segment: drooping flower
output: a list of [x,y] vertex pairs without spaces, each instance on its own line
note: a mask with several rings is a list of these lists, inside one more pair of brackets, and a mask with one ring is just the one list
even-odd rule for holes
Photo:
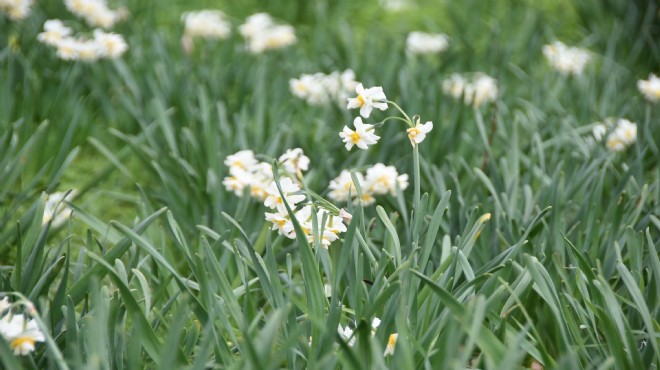
[[349,109],[360,108],[360,115],[365,118],[368,118],[374,108],[384,111],[388,108],[387,99],[383,91],[382,87],[378,86],[365,89],[360,82],[356,86],[357,97],[353,98],[348,98],[347,108]]
[[412,145],[414,146],[422,142],[425,138],[427,134],[431,131],[433,127],[433,122],[429,121],[421,125],[418,117],[416,121],[414,127],[408,128],[406,131],[410,140]]
[[369,145],[376,144],[380,137],[371,132],[374,130],[373,125],[363,123],[361,117],[356,117],[353,123],[355,130],[352,130],[345,125],[343,131],[339,133],[339,135],[345,143],[346,150],[351,150],[354,145],[361,149],[366,150]]
[[567,75],[581,75],[585,67],[591,58],[589,51],[580,48],[568,46],[559,41],[556,41],[543,47],[543,53],[550,65],[562,74]]
[[660,99],[660,78],[654,75],[655,74],[650,74],[648,80],[638,80],[637,85],[639,90],[649,102],[654,103],[658,102]]
[[406,52],[409,54],[435,54],[443,52],[449,45],[449,39],[447,35],[443,34],[432,34],[417,31],[409,33],[406,42]]
[[398,333],[394,333],[389,336],[387,345],[383,355],[385,356],[392,355],[393,355],[398,337]]

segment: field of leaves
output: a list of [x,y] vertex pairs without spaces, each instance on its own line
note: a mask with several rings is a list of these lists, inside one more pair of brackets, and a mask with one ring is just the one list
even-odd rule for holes
[[[172,1],[169,5],[139,0],[0,0],[0,365],[7,369],[274,368],[319,369],[658,369],[660,362],[660,82],[652,73],[660,73],[660,7],[656,0],[490,1],[395,0],[383,1],[312,0]],[[223,13],[193,13],[206,8]]]

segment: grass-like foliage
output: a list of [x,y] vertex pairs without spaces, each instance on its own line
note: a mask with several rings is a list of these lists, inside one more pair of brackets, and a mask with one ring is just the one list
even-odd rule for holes
[[[111,31],[124,36],[129,49],[119,57],[99,57],[92,61],[62,59],[56,48],[38,40],[47,19],[62,19],[82,44],[94,39],[89,22],[67,10],[62,0],[38,1],[24,19],[14,20],[0,0],[0,123],[0,301],[0,345],[0,367],[9,369],[272,368],[321,369],[659,369],[660,361],[660,107],[637,83],[660,71],[660,15],[657,1],[608,0],[542,1],[361,1],[327,0],[175,1],[170,4],[132,0],[108,2],[119,18]],[[380,138],[366,149],[346,148],[338,134],[361,113],[346,108],[346,98],[356,98],[354,89],[327,104],[309,104],[295,95],[289,80],[321,71],[327,77],[350,68],[364,87],[382,86],[390,107],[363,119]],[[244,40],[238,26],[256,12],[269,12],[276,27],[293,27],[296,42],[276,50],[277,41]],[[197,37],[183,28],[182,13],[207,8],[221,11],[232,32],[221,39]],[[255,185],[231,189],[226,179],[244,174],[241,164],[227,165],[227,156],[250,149],[268,178],[262,190]],[[428,55],[412,53],[405,37],[413,31],[447,34],[443,51]],[[380,162],[400,176],[387,191],[375,192],[364,178]],[[471,83],[490,75],[492,97],[473,95],[472,85],[452,96],[447,79]],[[307,169],[288,171],[279,155],[297,147],[311,160]],[[557,41],[587,49],[584,69],[575,70],[579,58],[560,60]],[[338,200],[328,185],[345,169],[352,183],[348,202]],[[417,119],[434,122],[424,139],[414,142]],[[404,3],[405,8],[389,10],[386,3]]]

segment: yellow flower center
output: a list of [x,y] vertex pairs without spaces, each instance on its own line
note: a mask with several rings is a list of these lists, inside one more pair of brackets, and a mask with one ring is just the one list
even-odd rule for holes
[[387,346],[391,348],[395,346],[397,341],[397,335],[393,334],[392,333],[389,337]]
[[415,127],[411,128],[408,128],[407,131],[409,139],[413,140],[421,131],[419,128]]
[[360,139],[361,138],[358,132],[352,132],[354,133],[350,134],[350,138],[353,144],[356,144]]
[[364,106],[366,103],[364,99],[361,95],[358,95],[356,99],[357,99],[357,100],[360,105],[360,107],[364,107]]
[[10,343],[11,348],[14,349],[19,348],[26,344],[34,346],[36,340],[30,337],[20,337],[15,339]]
[[277,225],[281,228],[283,228],[286,223],[286,220],[282,219],[280,220],[276,220]]

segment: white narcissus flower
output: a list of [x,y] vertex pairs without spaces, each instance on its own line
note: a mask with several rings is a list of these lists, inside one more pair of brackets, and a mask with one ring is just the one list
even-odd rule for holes
[[459,74],[452,74],[448,79],[444,80],[442,85],[444,93],[452,96],[453,98],[458,99],[463,95],[465,88],[468,83],[464,77]]
[[47,195],[47,196],[44,208],[44,212],[42,220],[42,225],[45,225],[52,220],[52,227],[58,227],[64,224],[73,214],[73,210],[66,205],[65,202],[71,202],[77,194],[77,190],[74,189],[67,194],[64,192],[57,192]]
[[386,166],[382,163],[378,163],[366,170],[366,184],[362,187],[366,189],[367,193],[381,195],[389,193],[395,196],[396,192],[396,187],[398,183],[402,191],[407,187],[407,175],[399,176],[395,166]]
[[310,163],[310,159],[306,156],[301,148],[296,148],[294,149],[288,149],[284,154],[280,156],[278,160],[284,168],[284,170],[290,174],[294,175],[301,171],[307,171]]
[[123,11],[114,11],[109,8],[106,0],[64,0],[65,5],[69,11],[84,19],[89,25],[101,27],[106,29],[111,27],[118,21],[124,18]]
[[38,327],[37,322],[33,319],[26,322],[24,314],[15,314],[9,313],[0,320],[0,334],[9,344],[15,355],[27,355],[35,350],[35,343],[44,341],[45,337]]
[[281,195],[275,182],[272,182],[266,190],[267,195],[264,204],[267,208],[276,209],[283,213],[287,212],[284,202],[286,200],[290,208],[294,208],[296,204],[304,200],[305,199],[305,195],[295,193],[300,191],[300,186],[292,181],[290,178],[286,177],[281,179],[280,184],[282,191],[282,195]]
[[639,90],[649,102],[655,103],[660,100],[660,78],[654,75],[655,74],[650,74],[648,80],[638,80],[637,85]]
[[[357,190],[352,178],[351,174],[348,170],[343,170],[338,177],[332,180],[329,185],[330,192],[328,193],[328,197],[333,200],[341,202],[344,201],[348,201],[350,197],[357,197]],[[360,172],[355,174],[361,188],[365,192],[364,185],[364,177]]]
[[109,33],[98,29],[94,31],[94,40],[96,43],[99,50],[99,56],[101,57],[114,59],[118,58],[124,54],[128,49],[128,45],[122,35],[114,33]]
[[410,140],[412,145],[414,146],[422,142],[425,138],[427,134],[431,131],[433,127],[433,122],[429,121],[421,125],[419,119],[416,120],[415,126],[407,129],[406,131]]
[[384,356],[393,355],[396,344],[398,337],[398,333],[394,333],[389,336],[388,341],[386,348],[384,352]]
[[354,145],[361,149],[366,150],[369,145],[377,144],[375,143],[381,138],[373,133],[373,125],[363,123],[361,117],[356,117],[353,123],[356,130],[351,130],[347,125],[339,135],[345,143],[346,150],[351,150]]
[[444,34],[432,34],[417,31],[409,33],[406,42],[406,52],[409,54],[433,54],[440,53],[445,50],[446,50],[449,45],[449,38]]
[[184,36],[191,37],[200,37],[210,39],[225,39],[229,37],[231,33],[231,26],[224,13],[218,10],[202,10],[200,11],[186,12],[181,16],[185,26],[184,32]]
[[0,10],[6,13],[9,18],[13,20],[20,20],[26,18],[30,14],[32,6],[34,2],[33,0],[0,0]]
[[545,45],[543,48],[543,53],[550,65],[562,74],[567,75],[581,75],[585,67],[591,58],[589,51],[575,47],[570,47],[558,41],[556,41],[551,44]]
[[384,111],[388,108],[387,99],[383,91],[382,87],[378,86],[365,89],[360,82],[356,87],[357,98],[348,98],[347,108],[349,109],[360,108],[360,115],[365,118],[368,118],[374,108]]
[[265,13],[258,13],[248,17],[245,23],[239,26],[239,31],[246,40],[248,44],[248,50],[253,53],[261,53],[268,50],[282,48],[294,44],[297,40],[293,26],[287,25],[279,25],[275,24],[270,16]]
[[224,164],[231,168],[232,167],[237,167],[241,168],[245,170],[252,167],[258,163],[255,157],[253,152],[250,150],[242,150],[226,157]]
[[51,19],[53,20],[48,20],[43,24],[44,32],[38,34],[37,37],[38,41],[51,46],[56,46],[63,39],[68,36],[72,35],[72,29],[65,26],[61,20],[57,19]]
[[[622,151],[635,142],[637,137],[637,125],[626,119],[622,118],[616,119],[608,118],[602,123],[595,126],[592,132],[595,140],[600,141],[605,138],[607,148],[612,151]],[[610,131],[606,138],[605,137],[608,131]]]
[[487,75],[478,72],[476,79],[472,83],[467,85],[464,92],[465,103],[477,107],[482,106],[484,103],[496,101],[499,93],[497,85],[497,80]]
[[332,102],[338,102],[341,106],[353,91],[355,91],[356,86],[355,75],[353,71],[349,69],[341,73],[336,71],[329,74],[320,73],[310,74],[304,74],[296,79],[290,79],[289,84],[291,92],[297,97],[303,99],[310,105],[325,105]]

